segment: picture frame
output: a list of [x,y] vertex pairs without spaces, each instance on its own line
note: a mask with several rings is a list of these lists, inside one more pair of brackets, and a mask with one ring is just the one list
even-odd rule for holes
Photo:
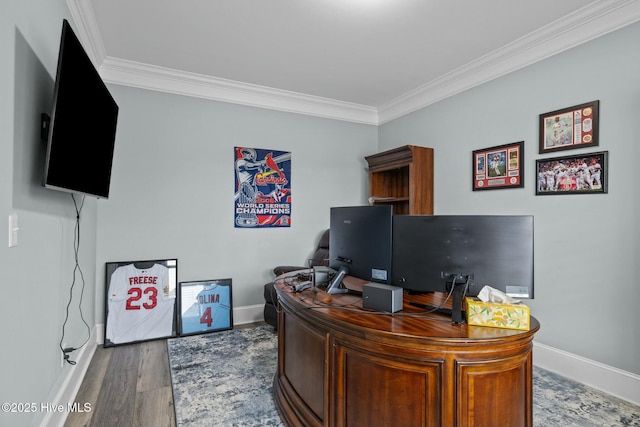
[[589,102],[545,113],[539,116],[539,154],[572,149],[591,147],[599,145],[599,100],[595,100]]
[[159,259],[157,260],[147,260],[112,262],[106,263],[105,284],[105,322],[104,347],[126,344],[157,339],[177,337],[176,304],[177,273],[178,259]]
[[511,143],[472,151],[472,165],[473,169],[472,178],[472,191],[514,188],[520,188],[524,187],[525,176],[524,175],[524,141]]
[[608,192],[608,151],[587,153],[568,156],[540,159],[536,159],[536,174],[537,178],[536,195],[595,194],[603,194]]
[[185,282],[180,282],[178,288],[178,298],[177,302],[179,311],[178,320],[179,335],[183,336],[207,333],[232,329],[233,325],[232,284],[232,278],[204,280]]

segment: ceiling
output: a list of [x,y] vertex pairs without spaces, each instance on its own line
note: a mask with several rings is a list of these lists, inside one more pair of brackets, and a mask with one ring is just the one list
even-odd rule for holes
[[380,124],[580,44],[640,19],[639,0],[229,0],[67,0],[78,34],[97,65],[102,76],[108,82],[218,100],[357,122]]

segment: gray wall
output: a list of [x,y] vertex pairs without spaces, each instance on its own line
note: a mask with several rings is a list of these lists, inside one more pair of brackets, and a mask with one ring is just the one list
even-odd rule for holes
[[[237,307],[263,303],[263,285],[273,279],[272,267],[283,264],[305,265],[322,231],[329,226],[329,210],[331,206],[362,204],[366,202],[367,183],[364,156],[377,152],[377,130],[375,126],[356,124],[117,86],[112,86],[112,93],[121,107],[110,199],[99,205],[97,265],[102,270],[105,262],[138,259],[178,258],[179,281],[232,277],[233,281],[233,305]],[[292,224],[290,228],[270,229],[234,229],[233,203],[234,193],[234,146],[244,146],[292,152]],[[101,319],[104,304],[102,295],[98,295],[97,319]]]
[[[0,223],[0,270],[2,277],[0,304],[0,320],[3,338],[0,353],[0,402],[31,403],[52,402],[66,376],[73,368],[69,365],[62,366],[59,348],[63,323],[73,280],[75,209],[70,195],[43,189],[40,185],[44,164],[44,147],[39,138],[39,113],[50,110],[62,19],[69,18],[65,0],[10,0],[0,3],[0,88]],[[86,280],[82,307],[83,315],[91,327],[95,324],[95,247],[97,206],[95,200],[87,200],[82,211],[82,232],[79,262]],[[82,281],[77,275],[65,338],[68,346],[79,347],[89,336],[89,331],[81,321],[78,307]],[[36,425],[46,414],[37,407],[35,413],[0,413],[0,425]],[[12,212],[17,213],[19,225],[18,246],[8,249],[7,219]]]
[[[535,299],[528,302],[542,326],[535,341],[596,361],[640,375],[640,338],[636,313],[640,290],[637,279],[640,275],[640,229],[638,224],[639,194],[635,171],[640,153],[640,131],[638,125],[640,104],[640,24],[636,24],[386,124],[379,128],[380,150],[402,143],[431,146],[435,149],[435,214],[533,214],[535,218]],[[559,196],[535,196],[535,159],[605,150],[609,151],[609,194]],[[589,148],[538,155],[538,114],[597,99],[600,99],[600,146]],[[471,154],[474,150],[525,140],[525,188],[471,192]]]

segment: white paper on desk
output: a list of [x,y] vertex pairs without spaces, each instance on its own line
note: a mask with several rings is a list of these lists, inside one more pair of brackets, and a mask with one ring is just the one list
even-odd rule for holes
[[484,302],[498,303],[511,304],[518,304],[522,302],[513,298],[509,296],[505,293],[489,286],[484,286],[477,295],[479,299]]

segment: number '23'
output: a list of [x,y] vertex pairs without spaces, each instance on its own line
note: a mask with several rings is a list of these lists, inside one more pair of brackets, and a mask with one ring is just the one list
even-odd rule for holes
[[[141,308],[148,309],[153,309],[157,304],[157,298],[158,292],[155,287],[149,287],[144,289],[136,287],[128,289],[128,295],[131,295],[126,301],[126,310],[140,310]],[[147,297],[146,301],[141,301],[144,295]]]

